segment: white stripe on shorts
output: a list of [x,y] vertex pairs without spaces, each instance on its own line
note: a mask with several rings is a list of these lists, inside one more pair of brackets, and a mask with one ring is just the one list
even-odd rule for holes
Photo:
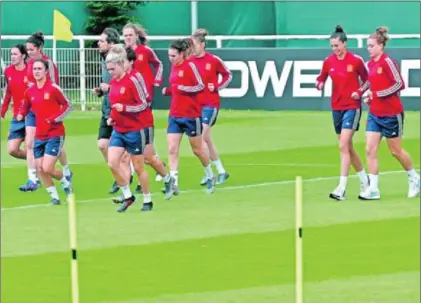
[[361,114],[361,109],[356,109],[356,113],[354,119],[352,129],[353,130],[355,131],[356,130],[360,120]]
[[196,122],[196,135],[198,136],[202,135],[201,126],[202,128],[201,119],[199,118],[195,118]]

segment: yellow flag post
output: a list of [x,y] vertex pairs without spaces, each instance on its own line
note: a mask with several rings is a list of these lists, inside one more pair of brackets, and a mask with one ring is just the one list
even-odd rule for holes
[[60,41],[71,42],[73,39],[73,34],[71,30],[71,21],[66,17],[59,11],[58,10],[54,10],[53,17],[53,62],[56,63],[57,56],[56,49],[56,41]]

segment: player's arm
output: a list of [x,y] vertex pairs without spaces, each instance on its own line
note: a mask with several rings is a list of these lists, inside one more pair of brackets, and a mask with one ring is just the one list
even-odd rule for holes
[[59,123],[63,121],[65,117],[69,114],[72,108],[72,104],[70,100],[65,94],[62,90],[57,84],[53,84],[54,90],[54,95],[56,102],[60,104],[61,105],[60,110],[49,117],[46,119],[53,123]]
[[142,75],[138,72],[136,72],[135,75],[136,80],[137,80],[142,88],[145,95],[147,101],[152,101],[148,99],[150,97],[148,93],[145,81]]
[[362,82],[361,86],[360,87],[357,92],[358,93],[360,97],[370,88],[369,80],[368,79],[368,69],[365,63],[362,58],[360,58],[359,63],[357,67],[357,72]]
[[[129,91],[132,97],[133,97],[137,104],[135,105],[130,105],[122,104],[122,111],[128,112],[131,113],[137,113],[142,111],[149,107],[147,102],[145,93],[140,83],[139,82],[136,77],[132,76],[130,79]],[[116,103],[113,107],[117,107]]]
[[192,74],[193,85],[191,86],[179,85],[175,88],[179,91],[183,93],[192,94],[198,93],[204,89],[204,84],[202,79],[196,66],[191,62],[189,62],[189,66],[191,70]]
[[149,63],[153,65],[155,69],[155,75],[154,82],[154,86],[159,86],[162,84],[163,76],[163,65],[162,63],[157,56],[153,49],[147,46],[146,47],[147,52],[148,50]]
[[329,75],[329,70],[328,59],[325,59],[323,63],[322,69],[316,80],[316,88],[320,91],[323,87]]
[[385,89],[377,91],[373,91],[373,94],[378,97],[386,97],[394,94],[405,88],[405,85],[399,70],[395,62],[393,62],[388,56],[385,60],[384,69],[384,71],[387,76],[392,82],[393,84],[389,87]]
[[229,85],[232,80],[232,75],[231,71],[227,68],[223,61],[219,57],[215,56],[216,62],[216,70],[218,75],[220,74],[222,77],[222,79],[220,83],[218,83],[214,84],[214,85],[217,90],[221,90],[225,88]]
[[11,99],[11,93],[10,88],[8,84],[7,76],[5,75],[6,84],[5,93],[5,94],[2,105],[1,106],[1,117],[4,118],[9,106]]
[[58,85],[59,85],[59,75],[57,66],[54,63],[51,59],[49,61],[48,59],[49,72],[50,80],[54,83]]
[[29,111],[31,107],[31,99],[28,93],[28,90],[26,90],[24,94],[24,97],[22,101],[19,109],[18,112],[17,120],[20,121],[24,119],[29,112]]
[[162,91],[163,95],[166,96],[171,96],[172,94],[172,87],[164,87]]

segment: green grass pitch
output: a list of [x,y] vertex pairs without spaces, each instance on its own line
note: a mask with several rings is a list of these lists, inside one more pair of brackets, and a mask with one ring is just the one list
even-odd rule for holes
[[[407,177],[396,160],[392,158],[384,141],[379,151],[381,174],[379,183],[382,196],[380,201],[362,202],[357,199],[359,183],[355,175],[350,179],[347,193],[348,201],[336,203],[326,197],[337,184],[339,171],[338,147],[329,112],[272,112],[222,111],[213,132],[222,160],[232,177],[212,195],[206,195],[199,185],[203,170],[184,139],[182,143],[179,175],[181,194],[167,202],[159,191],[162,184],[152,181],[155,209],[150,213],[140,213],[140,202],[123,214],[118,213],[107,192],[113,179],[96,146],[99,112],[73,112],[66,121],[67,135],[65,145],[74,175],[74,186],[77,202],[77,220],[81,303],[294,303],[295,264],[294,225],[295,216],[294,179],[298,174],[304,177],[304,303],[415,303],[420,301],[420,199],[407,199]],[[20,193],[17,187],[27,180],[24,163],[5,154],[7,130],[10,119],[2,122],[1,184],[2,188],[1,253],[2,276],[1,301],[5,303],[70,303],[70,259],[67,206],[48,206],[49,196],[43,188],[33,193]],[[407,112],[405,121],[404,146],[413,157],[415,166],[419,168],[420,121],[419,112]],[[162,157],[166,159],[166,111],[156,112],[156,146]],[[356,147],[364,160],[364,130],[355,136]],[[362,117],[362,131],[365,126],[366,112]]]

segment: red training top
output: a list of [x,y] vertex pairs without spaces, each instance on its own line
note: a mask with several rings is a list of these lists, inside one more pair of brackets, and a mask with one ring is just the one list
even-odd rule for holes
[[[47,75],[48,79],[52,80],[55,83],[59,85],[59,75],[57,67],[49,57],[43,54],[42,59],[48,62],[49,69],[49,73]],[[35,60],[30,58],[27,62],[28,75],[28,79],[29,85],[35,84],[37,82],[36,81],[33,75],[33,65]]]
[[8,109],[11,99],[13,99],[13,117],[16,118],[24,98],[25,91],[28,87],[27,66],[22,70],[17,70],[14,65],[11,65],[6,68],[4,72],[5,78],[7,85],[5,90],[5,94],[3,103],[1,107],[1,117],[5,118],[4,117]]

